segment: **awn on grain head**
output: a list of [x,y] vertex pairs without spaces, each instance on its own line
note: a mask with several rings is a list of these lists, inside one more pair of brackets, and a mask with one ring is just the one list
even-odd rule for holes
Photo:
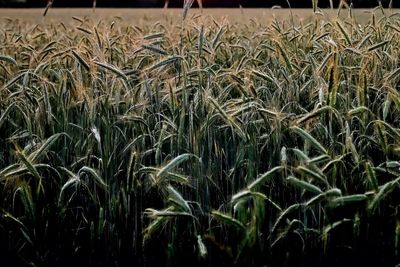
[[[202,8],[203,6],[203,1],[201,0],[196,0],[199,7]],[[165,0],[164,7],[164,8],[168,8],[169,4],[170,4],[170,0]],[[195,1],[184,1],[183,5],[184,4],[185,6],[186,2],[193,2]],[[190,3],[192,4],[194,3]]]

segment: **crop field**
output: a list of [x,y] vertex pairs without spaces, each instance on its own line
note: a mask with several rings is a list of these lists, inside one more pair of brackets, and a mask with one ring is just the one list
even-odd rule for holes
[[327,11],[297,10],[202,10],[108,10],[52,10],[43,18],[43,10],[0,10],[0,266],[211,266],[236,267],[289,266],[400,266],[400,12],[378,8],[370,11],[348,9]]

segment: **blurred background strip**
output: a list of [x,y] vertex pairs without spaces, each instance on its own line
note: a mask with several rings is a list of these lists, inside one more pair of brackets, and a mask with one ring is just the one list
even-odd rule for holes
[[[287,0],[203,0],[204,7],[237,7],[240,5],[243,7],[270,7],[275,6],[288,7]],[[163,7],[165,0],[97,0],[97,7]],[[47,0],[0,0],[0,7],[43,7],[47,5]],[[56,7],[92,7],[92,0],[55,0],[53,6]],[[349,0],[355,8],[365,8],[374,7],[379,4],[377,0]],[[291,0],[290,3],[292,8],[311,8],[311,0]],[[169,7],[181,7],[184,0],[169,0]],[[329,7],[329,0],[320,0],[318,5],[322,8]],[[384,7],[388,7],[390,0],[382,0],[382,4]],[[393,7],[400,7],[400,1],[393,1]],[[333,0],[335,6],[338,6],[340,0]]]

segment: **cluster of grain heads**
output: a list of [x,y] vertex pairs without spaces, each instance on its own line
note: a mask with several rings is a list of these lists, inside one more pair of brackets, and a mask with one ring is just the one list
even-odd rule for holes
[[400,182],[399,61],[399,14],[377,18],[373,13],[370,22],[358,25],[353,19],[332,21],[317,18],[302,22],[273,21],[269,26],[255,21],[246,24],[231,24],[188,15],[187,10],[194,1],[186,1],[182,23],[146,23],[141,26],[126,25],[123,21],[94,23],[85,19],[74,18],[75,27],[56,25],[29,27],[14,21],[1,22],[0,32],[4,39],[0,52],[0,243],[6,259],[39,265],[79,263],[96,266],[122,266],[126,263],[142,266],[157,266],[166,261],[172,266],[200,265],[259,266],[305,265],[312,260],[331,266],[344,263],[341,259],[357,259],[361,256],[370,263],[392,266],[398,259],[399,238],[398,197]]

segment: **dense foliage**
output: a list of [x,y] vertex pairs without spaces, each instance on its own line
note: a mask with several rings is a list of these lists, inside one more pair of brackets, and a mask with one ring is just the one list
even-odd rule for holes
[[274,21],[269,26],[255,21],[245,24],[232,24],[200,16],[188,18],[177,25],[168,21],[132,26],[118,20],[94,22],[76,18],[73,26],[61,24],[31,26],[19,21],[1,21],[0,68],[0,253],[3,266],[170,266],[355,266],[394,266],[399,263],[400,221],[399,211],[400,177],[400,21],[398,13],[371,14],[367,24],[357,24],[350,12],[347,19],[326,19],[320,14],[303,21]]

